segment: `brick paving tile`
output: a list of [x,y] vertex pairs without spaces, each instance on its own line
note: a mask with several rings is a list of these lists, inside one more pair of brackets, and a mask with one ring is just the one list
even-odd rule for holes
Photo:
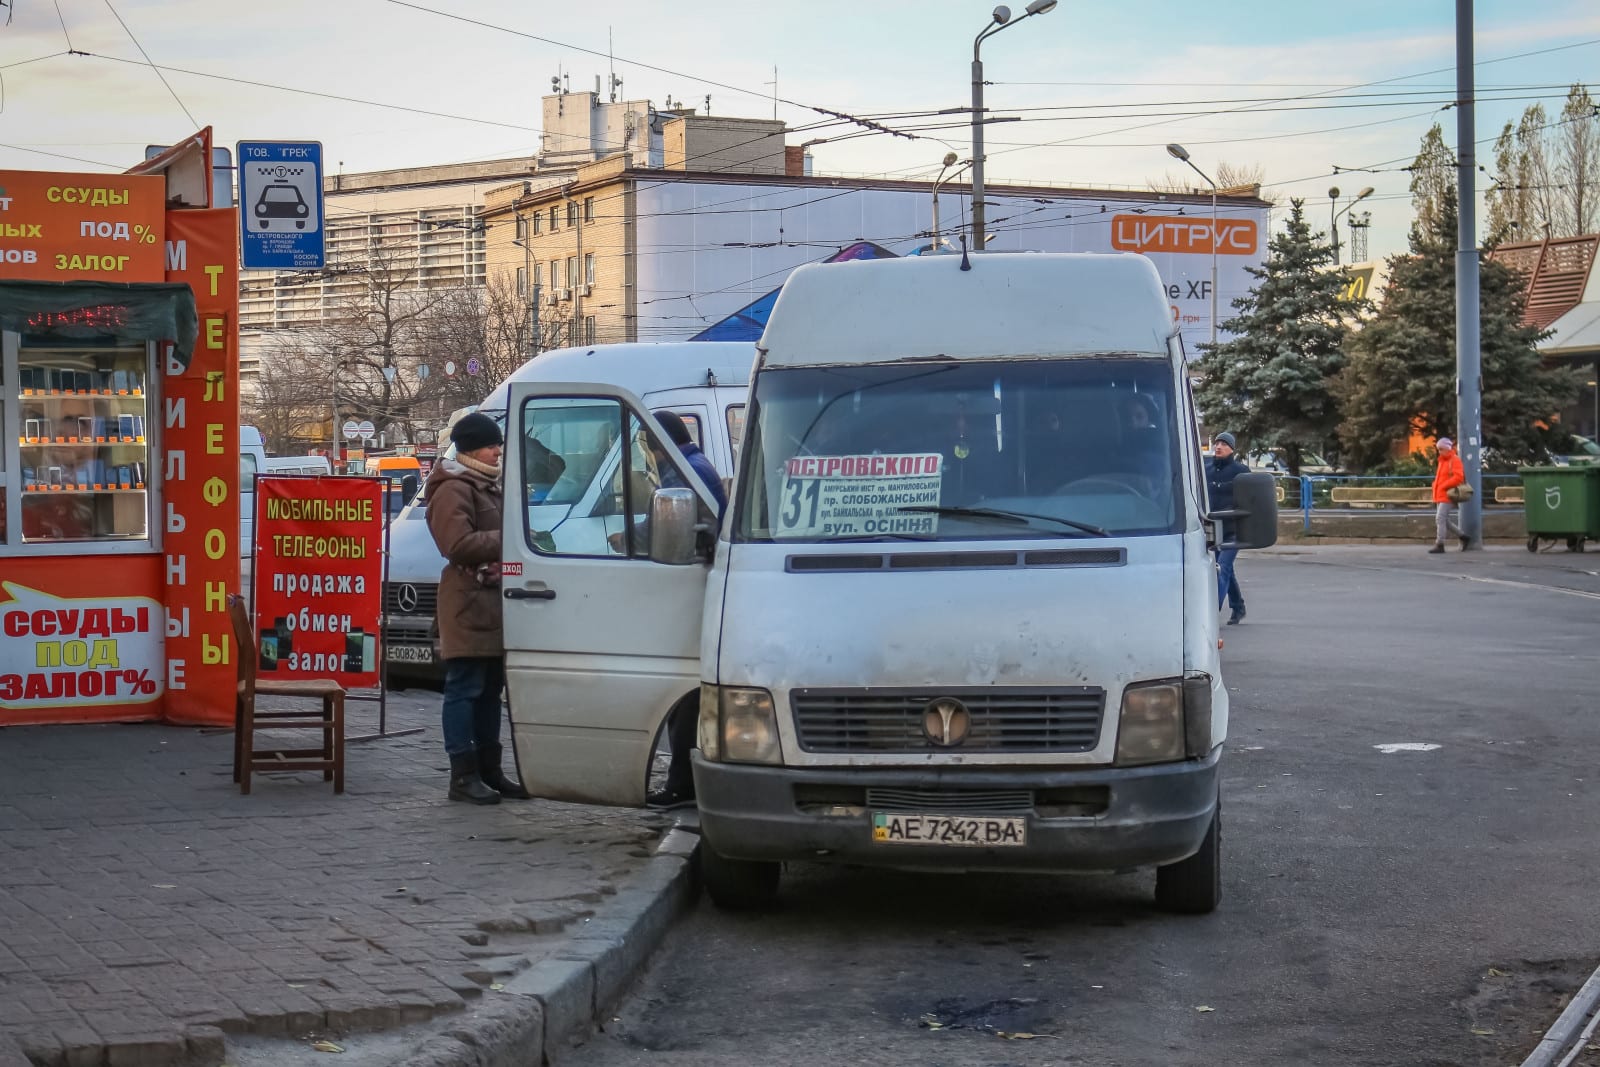
[[[482,808],[445,801],[447,771],[437,728],[437,695],[390,694],[389,728],[424,727],[424,733],[348,745],[346,795],[336,797],[317,774],[257,774],[253,796],[242,797],[231,780],[231,732],[143,726],[9,727],[0,734],[0,1067],[153,1067],[221,1064],[227,1034],[304,1034],[395,1027],[458,1011],[490,983],[560,946],[564,928],[586,916],[645,862],[666,821],[657,815],[533,801]],[[375,730],[376,707],[353,703],[351,733]]]

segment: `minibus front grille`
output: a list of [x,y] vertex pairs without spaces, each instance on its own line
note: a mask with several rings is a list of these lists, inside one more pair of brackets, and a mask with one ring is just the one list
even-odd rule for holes
[[414,615],[431,617],[436,614],[438,587],[436,583],[408,583],[392,581],[384,584],[384,611],[391,615]]
[[[945,690],[864,688],[791,690],[790,697],[797,737],[803,751],[825,753],[951,752],[1070,753],[1091,751],[1098,745],[1104,716],[1105,690],[1095,687],[1028,688],[957,687]],[[957,700],[966,713],[955,725],[956,734],[966,731],[959,741],[938,744],[923,727],[933,705],[945,700]]]

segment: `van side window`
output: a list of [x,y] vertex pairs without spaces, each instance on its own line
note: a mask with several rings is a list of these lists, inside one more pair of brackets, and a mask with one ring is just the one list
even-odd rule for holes
[[729,440],[735,465],[739,456],[743,438],[745,418],[745,405],[741,404],[729,405],[726,411],[726,420]]
[[520,490],[508,489],[508,507],[520,498],[527,544],[543,555],[648,558],[650,501],[657,488],[688,485],[669,454],[670,445],[663,445],[645,426],[641,418],[618,401],[610,398],[541,396],[526,401],[520,416],[521,451]]

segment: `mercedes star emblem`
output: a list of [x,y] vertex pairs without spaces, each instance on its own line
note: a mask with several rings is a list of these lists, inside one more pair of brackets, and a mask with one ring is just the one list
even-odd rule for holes
[[397,604],[400,610],[407,613],[416,611],[419,603],[419,597],[416,588],[410,584],[401,584],[397,593]]
[[967,739],[971,728],[971,714],[964,704],[952,698],[938,698],[926,706],[922,719],[922,728],[925,735],[932,744],[943,747],[952,747],[960,745]]

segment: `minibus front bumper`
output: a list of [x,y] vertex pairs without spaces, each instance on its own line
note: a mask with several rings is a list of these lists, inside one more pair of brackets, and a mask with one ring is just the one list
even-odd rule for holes
[[[694,752],[694,773],[701,826],[706,843],[721,855],[744,860],[813,861],[924,870],[970,870],[1080,872],[1118,871],[1177,862],[1198,852],[1218,806],[1220,745],[1204,759],[1137,767],[910,767],[876,766],[810,768],[713,762]],[[887,843],[874,837],[874,814],[907,810],[918,813],[975,818],[1023,818],[1025,843],[1005,846]],[[1010,808],[981,808],[1002,793],[1014,799]]]

